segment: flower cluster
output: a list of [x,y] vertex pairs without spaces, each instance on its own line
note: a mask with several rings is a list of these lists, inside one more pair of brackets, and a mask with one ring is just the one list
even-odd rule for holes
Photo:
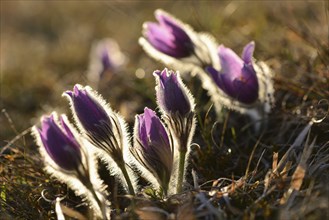
[[[98,161],[104,162],[107,166],[110,175],[115,176],[118,181],[127,193],[133,196],[140,192],[141,188],[138,184],[138,175],[142,175],[164,197],[180,192],[184,189],[186,169],[196,125],[195,112],[195,100],[183,82],[179,73],[166,68],[161,71],[153,71],[156,83],[155,91],[158,108],[161,114],[160,118],[155,111],[146,107],[142,114],[136,115],[134,130],[132,138],[128,132],[127,125],[123,118],[111,108],[104,98],[89,86],[75,85],[72,91],[67,91],[62,94],[69,100],[77,131],[64,114],[58,118],[56,113],[41,117],[41,127],[34,126],[33,133],[45,162],[45,170],[75,190],[76,194],[85,198],[95,212],[95,217],[106,219],[110,217],[110,204],[106,198],[108,194],[97,172]],[[203,33],[197,33],[190,27],[162,10],[156,10],[155,15],[157,22],[146,22],[143,27],[143,36],[138,40],[149,55],[171,67],[181,70],[183,74],[190,73],[199,77],[202,83],[203,88],[207,90],[213,102],[218,114],[223,106],[249,115],[255,122],[255,127],[258,131],[262,125],[258,121],[263,118],[270,112],[273,102],[273,88],[271,71],[264,62],[256,62],[253,56],[255,45],[253,41],[246,45],[240,58],[233,50],[222,45],[218,46],[215,40],[211,35]],[[91,82],[98,82],[106,72],[113,71],[125,63],[124,55],[120,51],[118,46],[111,38],[96,43],[92,51],[89,77]]]
[[134,131],[133,143],[131,143],[126,124],[122,117],[111,109],[108,103],[94,90],[88,86],[75,85],[72,91],[67,91],[62,94],[69,99],[76,126],[78,127],[78,133],[63,114],[58,122],[56,113],[41,118],[41,128],[34,127],[34,134],[45,161],[47,171],[76,191],[77,195],[83,196],[89,201],[92,208],[96,210],[95,215],[107,219],[110,213],[109,204],[105,198],[107,194],[97,173],[97,157],[106,163],[110,174],[115,176],[130,195],[134,195],[139,190],[136,173],[141,173],[148,182],[165,196],[181,191],[185,181],[186,162],[195,127],[194,104],[194,99],[183,83],[178,73],[165,69],[161,71],[155,71],[154,75],[157,81],[156,92],[159,107],[163,116],[161,120],[154,111],[148,108],[144,108],[144,113],[136,116]]
[[139,38],[139,42],[147,53],[152,57],[168,66],[187,73],[195,74],[200,78],[203,88],[207,90],[215,106],[217,113],[220,113],[222,106],[232,109],[244,114],[248,114],[255,122],[255,127],[259,130],[259,125],[256,121],[265,117],[270,111],[274,101],[273,92],[272,73],[266,64],[260,61],[256,62],[253,58],[253,54],[255,47],[255,43],[251,42],[245,46],[241,58],[232,50],[222,45],[218,45],[214,39],[210,34],[201,33],[197,33],[189,26],[178,20],[168,13],[159,9],[154,12],[158,23],[145,22],[143,28],[143,37]]

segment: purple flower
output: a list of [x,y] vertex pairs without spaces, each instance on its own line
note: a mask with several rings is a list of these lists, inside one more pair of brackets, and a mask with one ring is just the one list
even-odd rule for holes
[[137,160],[148,170],[155,176],[159,183],[166,192],[171,174],[173,163],[173,153],[167,132],[161,121],[151,109],[145,108],[144,110],[144,114],[138,115],[136,116],[135,127],[135,145],[133,149],[132,147],[132,152]]
[[106,48],[102,48],[103,50],[102,52],[101,50],[100,56],[100,60],[102,64],[103,70],[102,72],[104,72],[104,71],[112,68],[113,66],[112,62],[109,56],[109,51],[106,50]]
[[251,104],[257,100],[259,87],[257,78],[256,73],[253,67],[252,62],[252,57],[255,45],[254,42],[251,42],[245,46],[242,55],[242,59],[235,53],[231,49],[227,48],[222,45],[219,47],[218,52],[222,70],[218,71],[212,67],[207,67],[206,69],[220,89],[233,98],[243,103],[247,104]]
[[177,58],[181,58],[190,56],[194,50],[194,46],[192,41],[184,29],[181,24],[167,14],[160,10],[155,11],[155,16],[159,23],[150,22],[144,23],[144,29],[143,33],[148,42],[156,49],[161,52],[170,56]]
[[169,149],[170,151],[170,144],[168,136],[166,131],[159,118],[157,117],[155,112],[148,108],[144,108],[144,114],[139,115],[137,116],[138,130],[138,137],[142,144],[145,150],[155,150],[151,147],[158,147],[162,149]]
[[114,160],[118,165],[118,162],[122,167],[124,163],[123,154],[123,149],[126,142],[126,133],[124,124],[117,114],[112,111],[109,106],[106,105],[104,100],[98,95],[88,86],[84,87],[80,85],[75,85],[73,91],[68,91],[63,94],[68,96],[72,105],[72,109],[76,122],[86,138],[96,147],[102,150]]
[[90,56],[90,60],[88,76],[89,80],[94,81],[98,81],[107,71],[111,71],[116,72],[125,64],[127,60],[126,56],[122,53],[118,44],[116,41],[110,38],[106,38],[101,40],[94,43],[91,49]]
[[153,74],[157,80],[156,94],[159,106],[168,114],[173,113],[179,113],[179,115],[184,116],[191,112],[191,101],[190,101],[186,90],[179,77],[179,74],[169,70],[169,72],[166,68],[162,71],[157,70]]
[[71,99],[74,110],[79,121],[84,129],[89,132],[94,133],[99,133],[101,129],[102,125],[107,124],[108,126],[112,125],[110,119],[106,111],[100,102],[93,97],[87,89],[77,85],[75,85],[73,91],[69,91],[65,92]]
[[47,117],[43,117],[41,121],[41,129],[37,129],[38,133],[39,133],[42,144],[48,154],[55,163],[60,167],[65,170],[69,171],[73,171],[77,170],[81,164],[81,155],[80,146],[69,127],[63,119],[63,117],[60,118],[60,123],[57,123],[54,118],[54,115],[52,115]]

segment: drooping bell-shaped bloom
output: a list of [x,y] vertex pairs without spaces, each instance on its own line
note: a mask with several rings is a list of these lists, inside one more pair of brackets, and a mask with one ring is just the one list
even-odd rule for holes
[[107,72],[115,72],[121,69],[127,61],[126,56],[122,52],[117,42],[111,38],[107,38],[98,41],[93,44],[91,49],[90,56],[90,60],[88,74],[88,79],[92,82],[98,82],[103,76]]
[[186,32],[179,22],[178,22],[167,14],[160,10],[155,11],[155,16],[158,22],[159,23],[149,22],[145,22],[143,28],[143,32],[144,36],[151,45],[159,51],[170,56],[177,58],[181,58],[190,56],[194,50],[194,46],[191,39]]
[[158,104],[161,109],[167,114],[174,114],[178,113],[182,118],[192,111],[193,105],[193,101],[190,96],[191,96],[183,84],[181,80],[178,72],[171,71],[165,68],[163,71],[155,70],[153,74],[155,77],[157,82],[156,93]]
[[252,58],[255,45],[254,42],[251,42],[245,46],[242,55],[242,59],[233,51],[229,48],[224,47],[223,45],[219,46],[218,53],[220,61],[221,66],[221,70],[218,71],[212,67],[207,67],[206,70],[211,76],[219,88],[223,91],[229,96],[245,104],[252,104],[257,100],[258,96],[259,88],[257,76],[252,63]]
[[136,116],[135,125],[135,143],[132,152],[138,162],[144,166],[149,172],[151,172],[165,192],[167,190],[172,170],[173,164],[173,153],[170,140],[166,130],[160,119],[157,116],[155,112],[150,109],[146,108],[144,110],[144,114],[138,115]]
[[41,120],[41,128],[38,128],[37,130],[40,136],[41,143],[52,160],[61,168],[68,171],[74,171],[78,170],[82,160],[81,156],[80,145],[74,136],[72,132],[69,127],[63,119],[63,117],[60,118],[60,123],[56,122],[53,114],[50,116],[44,116]]

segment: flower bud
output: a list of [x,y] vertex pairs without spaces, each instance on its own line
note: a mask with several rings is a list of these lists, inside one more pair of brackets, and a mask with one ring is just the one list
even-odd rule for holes
[[160,119],[157,117],[155,112],[150,109],[146,108],[144,110],[144,114],[138,115],[136,116],[135,127],[135,141],[134,148],[131,150],[137,161],[144,166],[147,170],[153,174],[164,191],[167,191],[168,185],[170,178],[172,170],[173,164],[173,153],[170,141],[166,130]]
[[123,148],[126,143],[124,143],[127,135],[124,133],[125,125],[120,120],[118,116],[106,105],[104,100],[99,96],[89,87],[83,87],[79,85],[75,85],[73,91],[64,92],[70,99],[72,105],[72,109],[76,120],[81,130],[93,145],[109,154],[115,162],[123,164]]
[[182,82],[178,73],[173,71],[167,70],[166,68],[162,71],[157,70],[153,74],[156,79],[157,84],[156,89],[156,94],[159,107],[167,114],[174,114],[178,113],[182,118],[192,111],[193,104],[190,95],[185,87]]
[[154,48],[163,53],[170,56],[177,58],[181,58],[190,56],[194,50],[194,46],[191,39],[180,24],[167,14],[160,10],[155,11],[155,16],[159,23],[148,22],[144,24],[143,28],[143,32],[144,36],[147,40]]
[[74,171],[78,170],[82,162],[81,156],[80,145],[74,136],[72,132],[69,127],[61,116],[60,123],[57,123],[54,118],[54,113],[50,116],[44,116],[41,120],[41,129],[38,128],[37,130],[40,136],[41,142],[46,151],[52,160],[61,168],[67,171]]
[[117,176],[127,190],[132,194],[134,194],[133,184],[130,178],[136,178],[134,177],[129,177],[128,173],[131,174],[131,172],[126,170],[126,160],[130,153],[129,150],[129,140],[124,120],[107,105],[104,99],[88,86],[84,87],[75,84],[73,91],[68,91],[64,94],[69,97],[75,119],[82,133],[95,148],[97,156],[106,162],[111,173]]
[[111,128],[112,127],[110,118],[108,114],[100,101],[95,99],[90,93],[89,89],[81,87],[80,85],[75,85],[73,91],[68,91],[64,93],[69,96],[71,100],[74,111],[78,119],[82,126],[87,132],[94,133],[100,133],[102,129],[101,127],[105,124]]

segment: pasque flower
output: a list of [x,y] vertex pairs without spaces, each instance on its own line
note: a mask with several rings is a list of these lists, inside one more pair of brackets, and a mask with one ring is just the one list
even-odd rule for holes
[[120,171],[117,171],[117,167],[121,170],[125,180],[126,180],[127,186],[131,194],[134,194],[134,192],[132,184],[126,169],[126,164],[124,158],[124,152],[129,153],[128,144],[128,137],[125,123],[118,114],[113,112],[110,107],[106,104],[104,99],[89,87],[83,87],[80,85],[75,85],[73,91],[68,91],[64,93],[70,99],[75,119],[79,127],[82,132],[92,144],[100,150],[99,156],[109,163],[109,168],[124,182],[120,174]]
[[218,71],[212,67],[207,67],[206,69],[219,88],[232,98],[237,100],[245,104],[251,104],[257,100],[258,96],[258,92],[259,88],[257,76],[252,63],[252,58],[255,45],[254,42],[251,42],[245,46],[242,55],[242,59],[234,52],[229,48],[224,47],[223,45],[219,46],[218,53],[220,61],[221,67],[220,71]]
[[59,180],[65,183],[74,190],[77,195],[85,197],[89,202],[92,208],[94,209],[97,216],[106,219],[109,212],[108,205],[105,201],[105,196],[107,195],[97,173],[97,163],[92,153],[85,146],[86,142],[80,137],[73,127],[68,121],[65,115],[61,115],[59,121],[56,113],[53,113],[49,116],[43,116],[41,120],[41,128],[34,126],[33,129],[33,133],[39,146],[39,150],[45,162],[45,168],[47,172],[51,174]]
[[212,66],[210,65],[218,67],[215,61],[217,57],[216,50],[216,41],[210,34],[202,33],[197,33],[189,26],[168,13],[158,8],[155,12],[155,16],[158,22],[145,22],[143,25],[143,37],[139,38],[139,42],[148,55],[172,68],[179,69],[184,72],[194,75],[199,71],[199,67]]
[[114,72],[119,71],[122,66],[127,62],[127,58],[122,52],[117,42],[113,39],[109,38],[106,38],[93,43],[90,54],[90,60],[88,74],[88,79],[92,82],[98,83],[103,77],[105,73],[110,72]]
[[165,68],[162,72],[158,70],[153,73],[156,79],[156,92],[157,102],[160,109],[164,115],[164,118],[170,129],[173,137],[177,140],[176,149],[186,152],[189,143],[194,133],[195,124],[194,113],[194,99],[189,91],[183,83],[178,72],[171,71]]
[[152,74],[156,77],[156,93],[158,105],[164,115],[163,117],[168,126],[169,129],[174,140],[175,149],[179,155],[179,162],[177,172],[177,186],[176,191],[180,193],[184,180],[186,165],[185,161],[188,155],[190,146],[195,128],[194,105],[194,99],[182,81],[178,72],[176,72],[165,69],[162,71],[156,71]]
[[155,48],[163,53],[173,57],[178,58],[187,57],[193,53],[194,47],[192,41],[181,25],[172,18],[163,12],[158,10],[155,14],[155,16],[159,23],[149,22],[145,23],[143,27],[144,27],[144,35],[150,44]]
[[60,118],[60,124],[55,121],[53,113],[52,115],[43,117],[41,121],[41,128],[37,128],[43,146],[48,154],[51,158],[60,168],[70,172],[71,171],[76,172],[82,165],[82,157],[80,149],[80,145],[75,138],[72,132],[68,126],[63,119],[63,117]]
[[123,161],[123,150],[125,138],[124,133],[125,126],[117,114],[115,114],[100,96],[96,94],[97,93],[88,86],[84,87],[80,85],[75,85],[73,91],[67,91],[64,93],[70,100],[72,105],[72,109],[77,123],[80,129],[95,146],[103,150],[111,156],[113,160],[119,163]]
[[[79,85],[75,85],[73,91],[66,91],[65,94],[69,96],[72,103],[72,107],[77,118],[79,123],[84,131],[90,135],[97,135],[99,139],[104,139],[108,138],[109,134],[104,131],[105,127],[111,132],[112,130],[112,123],[111,118],[103,104],[102,100],[98,100],[93,95],[89,87],[82,87]],[[114,148],[120,146],[110,146]]]
[[143,114],[136,116],[135,125],[135,135],[134,146],[131,150],[137,161],[147,169],[155,178],[158,183],[162,188],[166,195],[173,166],[173,152],[171,142],[166,130],[160,119],[157,117],[155,112],[148,108],[145,108]]
[[178,114],[182,116],[185,116],[192,111],[193,105],[191,101],[189,96],[190,96],[182,82],[179,76],[179,74],[165,68],[163,71],[155,70],[153,74],[156,78],[157,84],[156,93],[158,104],[163,111],[168,114]]
[[236,53],[222,45],[218,49],[218,61],[220,64],[220,68],[215,68],[211,66],[206,67],[199,75],[203,83],[203,87],[208,90],[208,93],[214,103],[216,110],[219,116],[222,108],[223,107],[235,110],[250,117],[253,122],[253,126],[256,132],[259,132],[261,127],[266,126],[266,118],[271,109],[274,104],[274,99],[273,95],[274,91],[272,80],[273,76],[272,72],[265,62],[253,60],[253,54],[255,47],[255,43],[252,41],[245,46],[242,53],[241,59]]

